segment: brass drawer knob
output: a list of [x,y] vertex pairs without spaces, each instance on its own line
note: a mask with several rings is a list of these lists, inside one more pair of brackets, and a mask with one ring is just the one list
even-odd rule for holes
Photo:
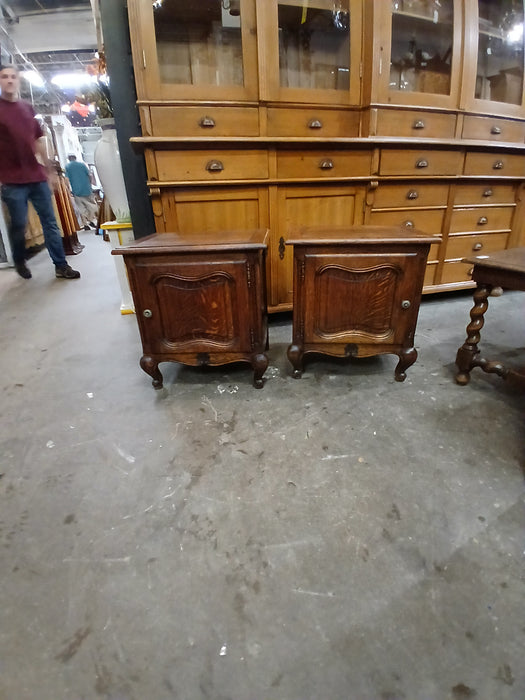
[[151,318],[152,316],[153,315],[151,310],[149,309],[145,309],[143,312],[143,316],[146,318]]
[[322,127],[322,122],[317,119],[313,119],[309,121],[308,126],[311,129],[321,129]]
[[216,126],[214,119],[208,116],[203,116],[199,122],[199,125],[203,128],[212,128]]
[[410,229],[414,228],[414,222],[410,220],[406,220],[403,224],[405,228]]
[[224,167],[222,162],[218,160],[212,160],[207,163],[205,167],[207,171],[212,172],[220,172],[224,170]]
[[423,120],[416,120],[413,124],[413,129],[423,129],[425,128],[425,124]]
[[500,170],[504,168],[504,164],[503,161],[499,160],[494,162],[493,167],[494,170]]
[[334,165],[332,160],[330,159],[323,159],[319,164],[319,168],[325,170],[333,169]]
[[419,196],[417,191],[415,190],[411,190],[407,192],[406,198],[410,200],[414,200],[418,198]]
[[474,244],[472,248],[473,251],[478,251],[482,249],[483,248],[483,244],[481,242],[477,242],[479,243]]
[[493,135],[500,135],[501,133],[501,129],[499,126],[495,126],[495,125],[491,127],[490,132]]
[[485,216],[481,216],[478,220],[478,225],[486,225],[488,222],[488,218]]
[[421,169],[424,168],[428,167],[429,163],[428,162],[426,159],[421,159],[416,162],[416,167]]
[[493,190],[489,188],[485,190],[484,191],[482,196],[487,198],[493,196]]
[[401,307],[404,309],[409,309],[411,306],[411,302],[408,300],[403,300],[401,303]]

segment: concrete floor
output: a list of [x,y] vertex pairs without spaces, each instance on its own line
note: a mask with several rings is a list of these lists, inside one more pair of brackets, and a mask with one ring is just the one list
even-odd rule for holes
[[[251,370],[246,364],[206,370],[162,364],[166,389],[156,393],[138,364],[141,351],[135,316],[119,314],[120,294],[109,244],[91,233],[80,234],[86,249],[69,261],[83,273],[80,281],[56,280],[45,250],[30,262],[33,280],[20,280],[12,270],[0,270],[0,364],[2,373],[0,499],[0,699],[7,700],[517,700],[525,699],[524,414],[523,390],[476,369],[467,388],[454,384],[454,354],[464,340],[472,296],[466,293],[424,297],[416,336],[419,358],[402,384],[394,381],[395,356],[348,361],[311,360],[301,380],[292,379],[285,351],[291,337],[290,317],[271,319],[268,382],[260,392],[251,387]],[[523,359],[523,294],[513,292],[491,301],[483,336],[487,353],[516,364]]]

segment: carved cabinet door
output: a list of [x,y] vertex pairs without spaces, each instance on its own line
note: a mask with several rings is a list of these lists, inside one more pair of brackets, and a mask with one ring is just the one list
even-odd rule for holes
[[298,266],[304,265],[304,273],[300,269],[297,274],[304,274],[304,289],[301,313],[304,320],[304,335],[308,342],[369,345],[412,345],[417,316],[426,256],[417,251],[405,252],[365,253],[359,250],[335,252],[319,250],[306,251],[302,262],[298,260]]

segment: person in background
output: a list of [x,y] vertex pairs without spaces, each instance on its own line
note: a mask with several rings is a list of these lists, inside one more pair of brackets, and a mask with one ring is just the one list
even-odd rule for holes
[[42,225],[45,244],[55,267],[56,278],[75,279],[80,278],[80,273],[70,267],[66,260],[61,233],[57,223],[53,207],[51,190],[47,180],[53,176],[52,164],[48,162],[41,126],[36,119],[32,106],[19,98],[19,77],[18,70],[14,65],[0,66],[0,171],[1,197],[7,208],[10,218],[8,232],[16,271],[24,280],[33,277],[26,263],[25,235],[28,217],[28,201],[32,202]]
[[75,154],[71,154],[67,156],[69,161],[65,169],[71,188],[77,208],[79,212],[84,230],[89,230],[97,227],[93,220],[96,218],[98,210],[92,190],[90,173],[86,164],[77,160]]

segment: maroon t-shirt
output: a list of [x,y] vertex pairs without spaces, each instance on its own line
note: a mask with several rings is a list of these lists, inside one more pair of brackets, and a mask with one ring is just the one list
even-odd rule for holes
[[31,105],[23,101],[11,102],[0,98],[0,183],[7,184],[19,184],[41,182],[47,180],[45,168],[37,160],[34,152],[35,140],[43,136],[42,130],[35,117],[35,113]]

